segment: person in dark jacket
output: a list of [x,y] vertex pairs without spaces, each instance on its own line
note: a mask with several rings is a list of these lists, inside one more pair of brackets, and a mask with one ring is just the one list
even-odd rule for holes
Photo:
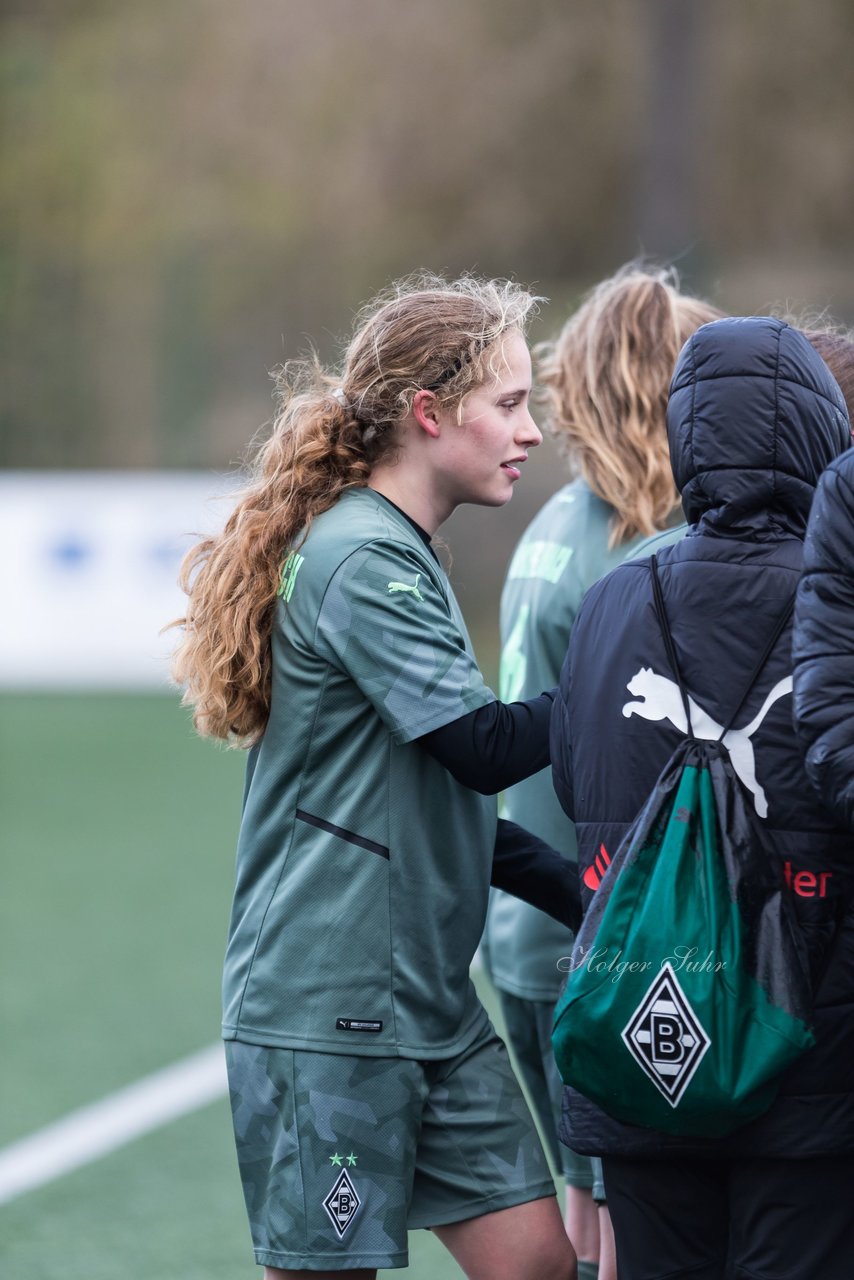
[[[770,1111],[725,1139],[687,1139],[617,1122],[577,1092],[566,1089],[561,1137],[576,1151],[603,1156],[606,1189],[615,1229],[620,1280],[652,1280],[656,1277],[848,1280],[854,1264],[854,1078],[854,903],[851,841],[808,785],[791,720],[791,699],[784,684],[772,701],[767,695],[791,674],[791,622],[783,631],[735,724],[749,729],[756,771],[746,793],[778,854],[781,881],[791,892],[810,956],[817,1044],[786,1073]],[[689,339],[678,360],[667,414],[671,458],[690,528],[682,541],[658,550],[661,581],[679,662],[691,698],[723,726],[798,583],[808,516],[820,474],[851,442],[843,395],[828,369],[799,331],[774,318],[723,319],[702,327]],[[582,894],[588,908],[602,867],[601,850],[615,851],[682,736],[660,696],[669,679],[669,665],[654,610],[649,559],[637,559],[619,566],[589,591],[578,614],[552,717],[553,779],[561,804],[577,826]]]
[[[854,451],[849,450],[833,463],[821,479],[810,517],[804,552],[804,571],[797,597],[793,645],[795,718],[798,735],[806,754],[806,771],[825,803],[845,827],[854,832]],[[831,362],[850,409],[854,401],[854,341],[839,333],[825,335],[826,350],[819,349],[827,362]]]

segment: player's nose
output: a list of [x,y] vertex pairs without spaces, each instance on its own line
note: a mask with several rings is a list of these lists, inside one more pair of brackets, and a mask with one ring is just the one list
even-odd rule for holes
[[522,444],[529,448],[538,446],[543,440],[543,435],[530,413],[527,409],[516,436],[517,443]]

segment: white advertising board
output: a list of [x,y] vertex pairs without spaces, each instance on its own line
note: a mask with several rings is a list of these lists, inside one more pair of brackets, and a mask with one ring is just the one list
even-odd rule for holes
[[229,476],[182,472],[0,472],[0,686],[7,688],[164,687],[168,684],[168,656],[175,643],[176,631],[160,633],[164,625],[183,614],[185,599],[176,582],[182,554],[202,535],[215,531],[229,514],[236,480]]

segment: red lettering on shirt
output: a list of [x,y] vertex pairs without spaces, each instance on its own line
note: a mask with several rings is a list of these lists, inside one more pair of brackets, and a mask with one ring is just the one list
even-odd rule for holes
[[828,892],[827,885],[833,874],[829,871],[821,871],[816,873],[802,869],[793,869],[791,861],[785,860],[783,867],[783,877],[788,888],[794,891],[796,895],[806,898],[820,897],[825,898]]

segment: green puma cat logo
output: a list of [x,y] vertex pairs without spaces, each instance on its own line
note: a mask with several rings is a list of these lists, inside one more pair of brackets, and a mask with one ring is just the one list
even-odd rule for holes
[[412,585],[397,581],[388,582],[388,593],[392,594],[400,592],[412,594],[419,602],[424,600],[418,588],[418,583],[422,575],[420,573],[416,575],[414,584]]

